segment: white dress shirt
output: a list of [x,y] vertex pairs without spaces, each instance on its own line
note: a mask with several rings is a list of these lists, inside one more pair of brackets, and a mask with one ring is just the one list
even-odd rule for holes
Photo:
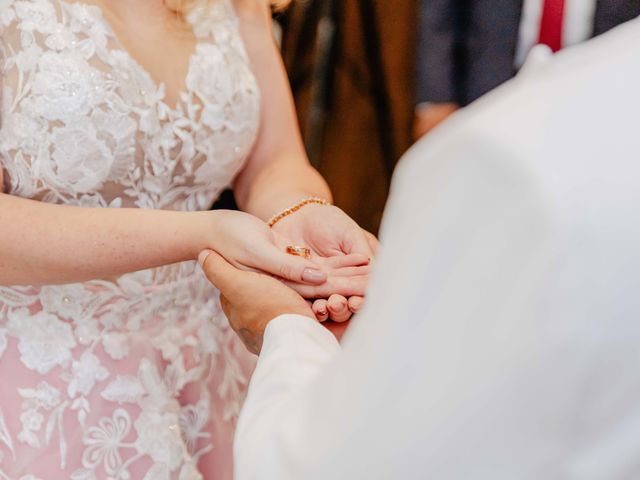
[[236,480],[545,479],[616,480],[640,478],[640,134],[637,126],[640,97],[640,49],[626,47],[640,44],[640,19],[592,41],[554,56],[537,53],[520,76],[453,117],[406,154],[397,171],[383,225],[382,248],[365,309],[351,327],[341,349],[326,329],[308,318],[289,315],[272,320],[266,331],[263,349],[238,426],[235,442]]
[[[573,46],[592,37],[593,33],[597,0],[565,0],[565,10],[563,22],[563,47]],[[539,37],[544,0],[524,0],[519,33],[519,40],[516,55],[516,68],[521,67],[528,54],[538,41]]]

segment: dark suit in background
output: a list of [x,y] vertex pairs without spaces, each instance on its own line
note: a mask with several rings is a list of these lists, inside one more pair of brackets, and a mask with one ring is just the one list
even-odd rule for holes
[[[419,14],[417,60],[416,102],[453,103],[465,106],[512,77],[516,73],[515,59],[519,38],[520,24],[524,0],[419,0]],[[598,35],[640,15],[640,0],[598,0],[596,8],[593,33]]]

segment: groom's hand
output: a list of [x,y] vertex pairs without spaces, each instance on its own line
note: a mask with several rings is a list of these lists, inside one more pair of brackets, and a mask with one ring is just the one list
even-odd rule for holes
[[249,351],[256,354],[260,354],[265,328],[271,320],[283,314],[298,314],[315,318],[314,314],[308,304],[301,296],[278,280],[267,275],[239,270],[228,263],[224,258],[212,251],[205,251],[200,254],[199,260],[207,277],[221,292],[221,305],[234,331],[238,334]]

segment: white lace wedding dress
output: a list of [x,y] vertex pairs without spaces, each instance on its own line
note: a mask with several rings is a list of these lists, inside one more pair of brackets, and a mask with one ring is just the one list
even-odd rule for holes
[[[119,480],[222,479],[231,477],[231,440],[234,416],[239,411],[252,361],[225,323],[214,290],[192,262],[124,275],[115,282],[97,281],[61,286],[0,288],[0,480],[115,479]],[[147,72],[128,54],[98,7],[58,0],[0,1],[2,84],[0,159],[7,193],[44,202],[88,207],[205,210],[242,167],[255,139],[259,116],[259,91],[244,48],[230,0],[220,0],[207,9],[192,12],[188,17],[198,41],[177,106],[165,104],[163,86],[155,84]]]

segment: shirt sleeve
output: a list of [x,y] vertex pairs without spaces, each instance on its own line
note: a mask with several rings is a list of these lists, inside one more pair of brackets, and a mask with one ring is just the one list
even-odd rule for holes
[[316,321],[308,317],[297,315],[283,315],[270,322],[265,331],[262,352],[251,382],[251,388],[244,409],[243,418],[248,419],[269,405],[275,404],[282,398],[309,382],[341,349],[334,335]]
[[[532,478],[515,474],[525,461],[522,455],[534,448],[533,441],[522,447],[538,418],[519,417],[509,406],[515,395],[525,409],[534,397],[530,388],[545,390],[540,382],[527,383],[531,372],[515,373],[532,351],[527,329],[512,326],[532,320],[518,310],[535,290],[541,251],[545,249],[545,217],[540,211],[535,185],[521,169],[512,151],[500,151],[482,139],[456,135],[457,121],[443,129],[436,139],[444,135],[451,141],[428,141],[410,153],[397,170],[383,227],[382,246],[364,310],[354,320],[339,349],[330,334],[310,319],[288,316],[275,319],[266,331],[262,354],[236,431],[235,448],[235,480],[291,480],[423,478],[474,478],[474,469],[496,459],[515,478]],[[508,297],[519,303],[503,311],[495,309]],[[453,453],[464,451],[468,462],[463,462]],[[509,478],[496,476],[488,469],[486,478]],[[489,406],[485,395],[496,395]],[[514,350],[525,358],[510,357]],[[525,386],[512,381],[521,378]],[[506,422],[497,422],[501,413]]]
[[[252,377],[248,395],[238,423],[234,444],[235,479],[253,479],[260,478],[287,479],[295,467],[291,464],[296,454],[290,456],[283,452],[277,456],[263,455],[267,450],[274,451],[266,445],[271,445],[280,420],[287,416],[294,419],[300,412],[294,412],[290,409],[303,406],[295,400],[304,388],[340,352],[340,347],[334,335],[319,323],[311,318],[293,314],[279,316],[270,322],[265,331],[262,349],[256,369]],[[301,433],[295,429],[281,432],[286,439],[294,439]]]
[[[338,351],[333,339],[310,319],[280,318],[269,327],[245,411],[241,415],[235,441],[236,480],[417,479],[448,479],[537,480],[541,478],[609,479],[636,478],[611,472],[637,473],[637,446],[640,441],[638,390],[640,383],[639,361],[637,315],[618,313],[618,285],[627,285],[625,301],[637,297],[631,277],[622,280],[631,246],[601,262],[606,243],[601,243],[605,215],[584,217],[591,204],[582,206],[584,178],[552,162],[559,153],[530,147],[529,142],[548,120],[548,106],[523,88],[521,97],[477,104],[412,149],[397,168],[382,227],[381,248],[363,311],[355,318]],[[604,172],[601,158],[584,151],[580,162]],[[616,279],[611,298],[607,297],[602,278]],[[555,186],[581,196],[556,197]],[[574,227],[579,233],[579,244],[566,243]],[[589,185],[594,192],[602,175],[594,176]],[[519,84],[514,82],[503,95],[511,95]],[[567,145],[559,138],[548,147]],[[588,229],[581,218],[594,218]]]

